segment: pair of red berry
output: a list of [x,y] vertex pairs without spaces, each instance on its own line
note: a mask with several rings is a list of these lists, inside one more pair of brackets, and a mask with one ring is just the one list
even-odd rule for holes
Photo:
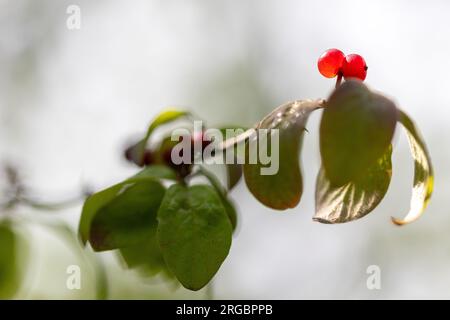
[[318,59],[318,68],[320,73],[324,76],[328,78],[332,78],[337,75],[342,76],[346,79],[351,78],[357,78],[363,81],[366,77],[368,68],[365,61],[361,55],[355,54],[350,54],[345,56],[343,52],[337,49],[329,49],[324,52]]

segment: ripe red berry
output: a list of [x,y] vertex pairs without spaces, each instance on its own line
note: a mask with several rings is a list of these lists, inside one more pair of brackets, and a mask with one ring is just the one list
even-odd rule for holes
[[319,57],[318,62],[318,67],[319,71],[324,77],[331,78],[335,77],[341,70],[345,57],[343,52],[337,49],[328,49]]
[[345,57],[345,60],[342,67],[342,72],[345,79],[352,78],[357,78],[363,81],[366,77],[368,68],[365,61],[362,56],[361,56],[357,54],[350,54]]

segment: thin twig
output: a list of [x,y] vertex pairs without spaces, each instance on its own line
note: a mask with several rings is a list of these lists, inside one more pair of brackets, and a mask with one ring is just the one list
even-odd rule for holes
[[72,198],[58,202],[43,202],[27,197],[20,197],[18,200],[19,203],[24,204],[36,209],[42,210],[46,210],[51,211],[64,209],[78,204],[87,197],[83,194]]
[[339,72],[337,78],[335,88],[338,88],[340,85],[342,81],[342,76],[343,78],[342,72]]

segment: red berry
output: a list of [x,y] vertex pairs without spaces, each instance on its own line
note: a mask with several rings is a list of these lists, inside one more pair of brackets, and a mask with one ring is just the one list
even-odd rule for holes
[[368,68],[365,61],[362,56],[361,56],[357,54],[350,54],[345,57],[345,60],[342,67],[342,72],[345,79],[352,78],[357,78],[363,81],[366,77]]
[[343,52],[337,49],[328,49],[319,57],[318,62],[318,67],[319,71],[324,77],[331,78],[335,77],[341,70],[343,63],[345,59]]

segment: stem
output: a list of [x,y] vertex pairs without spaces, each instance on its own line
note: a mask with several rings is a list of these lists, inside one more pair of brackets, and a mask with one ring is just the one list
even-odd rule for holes
[[226,197],[227,191],[222,185],[218,178],[211,172],[204,167],[200,165],[197,172],[207,178],[207,179],[211,184],[219,193],[220,197]]
[[254,134],[255,130],[256,129],[252,128],[247,130],[243,133],[235,137],[230,138],[220,143],[219,144],[216,149],[217,150],[223,151],[236,145],[244,141],[250,137]]
[[338,88],[340,85],[342,81],[342,72],[339,72],[337,78],[335,88]]
[[[236,136],[223,141],[217,144],[217,145],[211,154],[212,157],[214,157],[220,152],[224,151],[248,140],[255,134],[259,127],[267,128],[267,121],[272,121],[276,114],[283,112],[288,104],[283,104],[275,109],[267,115],[258,123],[255,126]],[[324,108],[326,103],[325,99],[318,99],[316,100],[308,100],[298,101],[300,104],[303,103],[307,104],[309,109],[314,110]],[[338,79],[339,84],[342,78],[342,75],[340,72]]]
[[[223,151],[232,147],[236,145],[244,142],[254,135],[254,134],[257,129],[265,119],[271,116],[286,107],[285,103],[284,105],[279,106],[270,113],[263,118],[264,119],[255,125],[255,126],[236,136],[223,141],[217,144],[213,153],[212,156],[215,156],[217,151]],[[321,99],[315,100],[309,100],[299,101],[302,102],[307,103],[311,105],[310,108],[316,109],[323,108],[325,104],[325,100]],[[339,73],[337,85],[340,84],[342,77],[342,73]]]

